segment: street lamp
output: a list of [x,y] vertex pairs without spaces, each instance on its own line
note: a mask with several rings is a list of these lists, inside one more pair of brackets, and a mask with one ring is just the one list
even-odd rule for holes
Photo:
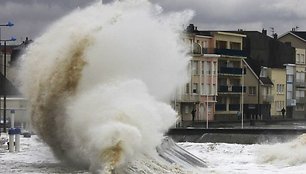
[[243,96],[245,84],[244,86],[244,76],[246,72],[245,70],[245,66],[243,66],[242,69],[242,81],[241,85],[242,83],[241,94],[241,127],[243,130],[244,126],[244,110],[243,112],[244,108],[244,99],[243,101],[244,97],[243,99],[244,96]]
[[[5,24],[0,24],[0,41],[1,39],[1,29],[2,25],[4,27],[11,27],[15,25],[11,22],[9,21]],[[1,47],[1,43],[0,45]]]
[[16,41],[16,38],[12,37],[10,39],[2,40],[0,40],[0,44],[3,40],[4,44],[4,53],[3,68],[4,72],[3,73],[4,77],[3,86],[3,94],[4,92],[3,97],[4,95],[3,100],[3,124],[4,126],[3,131],[6,132],[6,92],[7,94],[6,87],[6,64],[7,60],[6,55],[7,50],[6,48],[7,44],[5,44],[9,41]]

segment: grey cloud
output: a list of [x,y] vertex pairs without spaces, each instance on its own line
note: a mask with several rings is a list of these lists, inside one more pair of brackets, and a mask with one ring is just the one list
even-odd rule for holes
[[[304,10],[306,3],[306,1],[300,0],[273,0],[265,1],[261,0],[257,1],[253,0],[151,0],[152,3],[156,3],[163,7],[165,12],[178,11],[189,9],[195,11],[195,15],[191,22],[198,26],[201,30],[210,29],[234,30],[241,28],[247,30],[260,30],[263,28],[269,29],[270,27],[274,27],[276,32],[280,34],[285,32],[296,26],[299,26],[301,30],[306,30],[306,10]],[[9,20],[14,22],[15,26],[11,28],[2,27],[2,36],[7,37],[14,35],[19,39],[27,36],[34,38],[44,31],[46,27],[56,20],[78,7],[84,7],[89,4],[94,2],[97,0],[1,0],[0,11],[0,23],[2,24]],[[103,3],[108,3],[113,0],[103,0]]]

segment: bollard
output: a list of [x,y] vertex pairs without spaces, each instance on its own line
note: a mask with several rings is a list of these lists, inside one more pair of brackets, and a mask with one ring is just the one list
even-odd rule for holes
[[14,128],[10,128],[8,132],[9,136],[9,152],[14,152],[14,139],[15,129]]
[[20,152],[20,139],[21,129],[17,128],[15,128],[15,150],[16,152]]

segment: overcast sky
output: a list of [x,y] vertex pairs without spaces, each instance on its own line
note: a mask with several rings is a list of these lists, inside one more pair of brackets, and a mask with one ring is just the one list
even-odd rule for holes
[[[306,0],[151,0],[151,2],[159,4],[163,8],[165,12],[174,11],[181,11],[185,9],[190,9],[194,11],[195,15],[191,22],[198,26],[198,30],[235,30],[239,29],[260,31],[264,28],[268,30],[268,35],[272,33],[272,26],[275,32],[280,35],[290,30],[294,27],[298,26],[299,31],[306,30]],[[78,7],[82,8],[95,0],[0,0],[0,24],[4,24],[8,21],[11,21],[16,25],[10,28],[1,27],[1,39],[6,39],[11,36],[15,36],[19,42],[27,37],[34,39],[42,33],[48,25]],[[107,3],[113,0],[103,0],[103,3]]]

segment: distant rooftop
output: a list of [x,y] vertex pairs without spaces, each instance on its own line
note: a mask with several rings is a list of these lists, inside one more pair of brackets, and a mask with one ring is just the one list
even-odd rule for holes
[[291,34],[292,32],[295,36],[296,35],[301,38],[305,40],[306,40],[306,31],[291,31]]

